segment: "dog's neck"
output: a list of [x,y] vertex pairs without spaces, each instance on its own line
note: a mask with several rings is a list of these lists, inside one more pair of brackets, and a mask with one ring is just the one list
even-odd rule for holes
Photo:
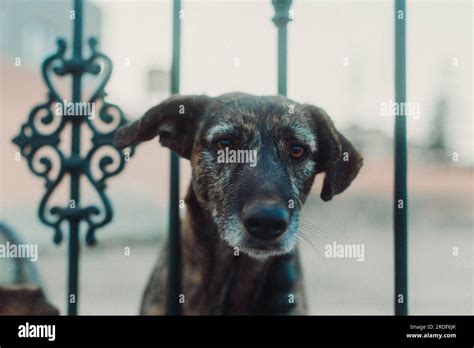
[[[256,259],[242,253],[238,253],[218,236],[216,227],[209,212],[205,210],[199,202],[191,185],[186,196],[187,214],[182,231],[182,254],[183,260],[182,283],[183,291],[186,295],[186,307],[188,314],[249,314],[253,311],[258,312],[266,311],[275,312],[287,310],[284,304],[275,310],[271,308],[275,301],[281,302],[281,297],[285,296],[292,291],[299,276],[299,266],[296,253],[284,256],[274,257],[266,259]],[[272,302],[272,297],[279,297]]]

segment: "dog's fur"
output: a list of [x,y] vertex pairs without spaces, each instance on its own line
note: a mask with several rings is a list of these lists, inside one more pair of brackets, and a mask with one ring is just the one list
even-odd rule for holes
[[[152,108],[139,120],[118,130],[116,137],[116,147],[124,148],[159,136],[161,143],[192,163],[192,180],[186,198],[187,214],[181,234],[182,256],[182,292],[184,296],[183,314],[304,314],[306,309],[298,252],[296,248],[298,233],[299,215],[317,173],[326,172],[320,197],[326,201],[345,190],[358,173],[362,164],[362,157],[350,142],[336,130],[331,120],[323,110],[312,105],[300,104],[281,96],[256,96],[240,93],[230,93],[218,97],[198,96],[174,96]],[[289,218],[284,232],[278,238],[263,241],[246,233],[243,216],[249,204],[263,204],[268,202],[285,210]],[[166,252],[163,252],[146,289],[141,310],[141,314],[163,314],[166,297]],[[236,163],[218,163],[216,154],[223,138],[234,149],[257,149],[258,166]],[[293,145],[305,149],[302,158],[290,157],[289,152]]]

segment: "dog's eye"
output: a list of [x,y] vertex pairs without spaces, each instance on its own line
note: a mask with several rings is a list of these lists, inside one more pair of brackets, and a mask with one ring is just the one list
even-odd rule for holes
[[231,141],[228,139],[222,139],[217,141],[217,144],[220,149],[223,150],[226,148],[230,148],[231,146]]
[[303,146],[296,144],[292,144],[290,147],[290,157],[294,159],[298,159],[302,158],[305,153],[305,149]]

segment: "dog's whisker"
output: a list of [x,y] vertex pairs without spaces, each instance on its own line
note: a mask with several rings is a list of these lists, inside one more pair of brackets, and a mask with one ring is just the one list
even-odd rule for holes
[[[329,237],[329,233],[327,228],[318,223],[316,223],[313,221],[305,220],[307,219],[303,218],[299,221],[301,225],[305,226],[314,231],[318,232],[318,233],[326,236]],[[333,235],[333,233],[330,234]]]
[[309,239],[309,235],[310,236],[318,242],[316,243],[323,245],[327,244],[331,242],[331,240],[325,237],[316,233],[314,233],[310,235],[306,232],[312,232],[302,227],[299,231],[300,233],[304,233]]
[[312,249],[316,251],[317,259],[319,262],[318,267],[322,267],[323,268],[327,266],[327,259],[324,255],[323,251],[314,246],[315,245],[311,242],[311,238],[303,233],[301,233],[300,237],[299,235],[299,240],[305,241],[307,244],[311,244],[312,248]]
[[300,227],[304,229],[304,230],[308,232],[312,235],[314,234],[318,236],[319,237],[323,237],[326,239],[330,239],[328,235],[322,231],[320,230],[318,230],[311,226],[308,226],[304,224],[300,224]]
[[315,220],[311,220],[307,219],[305,215],[303,215],[300,221],[301,224],[305,225],[311,229],[316,231],[321,234],[326,235],[327,238],[331,237],[332,238],[339,238],[343,235],[349,231],[347,229],[343,230],[337,228],[332,224],[328,223],[319,217]]
[[[327,220],[324,214],[321,214],[317,216],[317,224],[327,229],[331,227],[331,225],[330,220]],[[309,223],[316,223],[315,219],[311,219],[311,220],[307,218],[307,214],[303,214],[303,220]],[[308,211],[307,209],[306,211]]]
[[298,236],[298,239],[307,243],[316,253],[318,257],[318,258],[322,259],[322,257],[321,253],[307,237],[301,234],[301,235]]
[[[313,243],[313,241],[311,237],[308,234],[304,233],[306,232],[304,229],[299,231],[299,233],[307,239],[309,240],[309,242]],[[315,237],[317,245],[320,245],[325,244],[325,241],[317,236],[312,236]]]
[[303,240],[305,240],[319,255],[319,252],[316,247],[311,241],[305,234],[301,233],[300,236]]
[[317,237],[321,237],[327,240],[331,239],[333,236],[330,237],[327,233],[322,230],[315,228],[314,226],[308,225],[304,223],[300,223],[300,228],[304,229],[305,231],[310,233],[312,235],[316,235]]

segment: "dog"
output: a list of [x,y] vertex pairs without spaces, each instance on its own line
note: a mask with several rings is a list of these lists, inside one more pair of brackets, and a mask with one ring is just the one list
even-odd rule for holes
[[[229,93],[216,97],[175,95],[147,111],[141,119],[120,128],[115,134],[115,147],[122,149],[159,136],[160,143],[191,162],[192,178],[185,200],[187,209],[181,235],[182,263],[181,295],[182,313],[190,315],[272,315],[305,314],[307,310],[299,254],[297,249],[299,216],[316,175],[324,172],[325,176],[320,196],[325,201],[344,191],[357,175],[364,159],[350,141],[337,131],[326,112],[319,107],[299,103],[282,96],[258,96],[242,93]],[[153,271],[145,291],[140,312],[145,315],[165,315],[167,267],[167,251],[166,246]],[[256,155],[252,163],[235,163],[235,152],[255,151]],[[219,161],[217,157],[234,149],[234,161]]]

